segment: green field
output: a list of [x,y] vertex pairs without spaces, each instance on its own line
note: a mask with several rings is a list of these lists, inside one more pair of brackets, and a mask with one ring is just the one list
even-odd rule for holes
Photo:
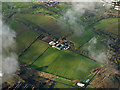
[[[49,7],[45,5],[36,2],[32,3],[21,3],[17,2],[15,3],[3,3],[3,9],[2,7],[4,17],[3,18],[11,28],[12,29],[16,32],[16,36],[17,52],[19,54],[31,44],[40,34],[44,34],[44,35],[53,39],[57,39],[61,40],[64,36],[68,41],[70,41],[74,43],[73,49],[74,48],[77,50],[73,52],[71,49],[67,50],[58,50],[54,48],[53,48],[47,43],[38,39],[37,41],[36,41],[24,52],[22,54],[19,58],[19,64],[24,63],[22,64],[30,65],[37,70],[41,71],[55,75],[60,77],[55,79],[56,82],[53,88],[73,88],[69,85],[73,85],[76,83],[71,81],[74,80],[81,80],[81,82],[85,82],[87,78],[88,79],[92,79],[92,77],[98,72],[92,73],[90,76],[90,71],[101,66],[101,63],[93,60],[83,55],[79,54],[77,54],[78,49],[83,52],[90,56],[88,49],[88,47],[93,44],[91,44],[89,42],[93,37],[97,37],[98,41],[95,45],[93,45],[93,48],[94,53],[105,52],[107,51],[107,46],[101,41],[107,38],[101,36],[94,32],[94,29],[110,33],[117,34],[118,34],[118,27],[120,23],[118,23],[118,18],[111,18],[102,20],[98,22],[93,26],[94,20],[95,20],[103,14],[99,13],[91,13],[86,11],[82,16],[76,15],[77,18],[78,16],[78,20],[76,20],[78,24],[75,23],[76,25],[73,24],[70,26],[69,22],[64,21],[60,20],[60,15],[62,16],[65,12],[66,10],[71,8],[71,5],[66,4],[62,3],[59,4],[54,7]],[[82,25],[84,28],[83,33],[79,33],[79,30]],[[10,17],[9,17],[13,12],[17,12],[15,14]],[[61,83],[65,83],[65,84],[61,84]],[[64,85],[66,84],[70,84],[68,85]],[[77,28],[77,31],[73,31],[76,30]]]
[[[36,3],[29,3],[30,5],[37,6],[36,10],[33,10],[34,12],[34,14],[28,13],[32,10],[30,8],[25,9],[23,8],[20,12],[24,11],[25,10],[29,12],[25,13],[18,13],[13,17],[17,20],[21,22],[25,23],[30,26],[33,26],[38,27],[45,32],[50,34],[54,37],[60,38],[60,37],[64,36],[68,36],[67,39],[73,41],[75,45],[76,50],[80,45],[81,45],[85,43],[93,37],[95,36],[99,36],[97,34],[93,32],[93,30],[89,28],[85,28],[84,32],[82,33],[84,34],[76,35],[75,33],[71,35],[71,32],[66,29],[68,28],[64,27],[64,22],[63,25],[59,25],[56,20],[56,19],[53,18],[52,14],[55,15],[57,15],[59,12],[58,13],[59,9],[61,14],[62,13],[66,10],[72,7],[70,6],[72,5],[66,5],[61,3],[61,4],[56,5],[56,7],[48,8],[40,4]],[[83,19],[86,17],[82,16],[81,15],[81,20],[82,20],[89,23],[90,21],[91,23],[92,19],[94,19],[100,16],[100,14],[95,14],[95,16],[94,17]],[[15,5],[17,6],[15,7],[21,7],[24,6],[19,4],[21,3],[19,3]],[[25,8],[27,5],[29,4],[25,4]],[[48,13],[52,13],[51,15]]]
[[39,34],[33,30],[30,29],[24,25],[23,25],[18,22],[16,22],[11,20],[9,21],[8,22],[8,23],[12,29],[16,32],[17,38],[16,36],[17,50],[18,55],[19,54],[31,44],[37,37],[38,35],[39,37]]
[[109,19],[105,19],[97,23],[96,23],[94,27],[99,30],[103,31],[107,33],[108,31],[108,33],[112,33],[118,35],[118,27],[120,24],[118,21],[118,18],[107,18]]
[[107,46],[103,43],[102,42],[97,40],[97,43],[93,44],[93,43],[88,42],[81,47],[80,50],[86,53],[89,53],[88,47],[90,46],[94,48],[91,49],[96,53],[101,52],[107,52]]
[[[50,48],[39,58],[38,59],[33,65],[37,70],[41,70],[52,74],[60,76],[66,78],[74,80],[75,79],[80,79],[84,77],[90,73],[88,72],[95,68],[99,67],[100,64],[89,59],[85,57],[80,55],[76,55],[71,53],[70,54],[66,52],[57,50],[58,49],[52,48]],[[28,64],[26,65],[30,65],[48,46],[48,44],[42,41],[40,41],[38,40],[20,57],[19,61]]]
[[32,45],[25,53],[24,51],[23,55],[19,58],[19,61],[27,64],[28,65],[30,65],[38,56],[42,54],[42,52],[44,52],[47,48],[48,46],[49,45],[44,42],[39,40],[38,40],[33,44]]
[[92,38],[94,37],[98,37],[98,40],[102,40],[106,38],[102,36],[100,36],[93,31],[94,30],[90,28],[86,28],[83,32],[82,34],[78,35],[72,34],[74,35],[72,35],[67,38],[68,40],[72,40],[75,44],[75,47],[76,49],[80,46],[87,42]]
[[63,84],[58,83],[54,83],[56,84],[52,87],[55,88],[61,88],[61,89],[62,90],[62,88],[73,88],[72,86],[68,86]]
[[49,48],[34,64],[34,65],[38,70],[38,66],[40,68],[46,66],[43,70],[43,71],[56,75],[61,76],[65,78],[74,79],[72,80],[77,79],[79,79],[84,77],[90,73],[88,72],[95,68],[98,67],[99,67],[100,64],[89,59],[83,56],[79,55],[75,56],[77,55],[74,55],[67,53],[66,52],[57,50],[53,48]]
[[20,20],[21,22],[29,24],[31,26],[37,25],[38,26],[44,31],[47,33],[49,33],[53,36],[59,38],[63,36],[64,36],[68,35],[67,39],[74,42],[75,46],[75,48],[77,48],[81,45],[85,43],[91,39],[91,38],[95,36],[100,38],[97,39],[101,40],[105,38],[103,37],[98,35],[92,30],[94,29],[89,28],[85,28],[82,34],[78,35],[75,34],[77,33],[74,33],[71,35],[70,36],[71,32],[67,31],[66,28],[62,27],[58,24],[57,25],[56,20],[53,19],[49,16],[45,16],[34,14],[16,14],[15,19],[19,20],[18,21]]
[[66,28],[61,27],[58,23],[57,25],[56,19],[55,21],[51,16],[44,16],[37,14],[16,14],[15,18],[19,21],[27,24],[31,26],[36,26],[42,29],[44,32],[49,33],[53,36],[57,37],[57,38],[68,35],[69,34],[71,33],[69,32],[68,32],[64,29]]
[[61,77],[58,77],[58,79],[57,77],[55,81],[62,82],[60,83],[65,83],[71,85],[75,84],[75,82],[73,82]]

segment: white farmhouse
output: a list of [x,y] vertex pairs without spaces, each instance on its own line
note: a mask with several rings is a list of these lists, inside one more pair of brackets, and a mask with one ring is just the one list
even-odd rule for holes
[[77,82],[79,83],[76,84],[80,87],[84,87],[86,85],[82,83]]

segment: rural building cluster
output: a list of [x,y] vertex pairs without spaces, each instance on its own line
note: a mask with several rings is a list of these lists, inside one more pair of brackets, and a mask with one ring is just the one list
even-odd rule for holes
[[57,49],[60,50],[65,49],[63,50],[68,50],[72,44],[72,42],[65,40],[61,40],[59,41],[50,41],[49,44],[53,46],[52,47]]
[[49,1],[48,2],[44,2],[45,5],[50,6],[51,6],[51,7],[56,5],[60,3],[59,2]]
[[52,7],[58,4],[59,4],[59,2],[52,0],[48,0],[46,1],[42,0],[41,1],[37,1],[40,5],[42,3],[47,6]]
[[113,6],[115,10],[120,10],[120,2],[112,2],[112,8]]

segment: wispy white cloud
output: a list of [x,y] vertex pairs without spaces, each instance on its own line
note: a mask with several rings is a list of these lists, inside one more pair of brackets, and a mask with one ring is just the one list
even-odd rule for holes
[[15,51],[16,49],[16,44],[15,40],[16,34],[11,28],[10,30],[10,27],[5,24],[3,24],[1,18],[0,21],[0,25],[1,23],[0,32],[0,37],[2,41],[1,40],[2,44],[1,43],[0,47],[2,47],[0,51],[0,56],[2,59],[0,61],[2,64],[1,63],[0,67],[2,67],[0,70],[1,73],[5,75],[3,75],[3,80],[7,78],[7,76],[11,75],[16,72],[16,71],[18,67],[18,60],[17,62],[18,58],[18,57]]

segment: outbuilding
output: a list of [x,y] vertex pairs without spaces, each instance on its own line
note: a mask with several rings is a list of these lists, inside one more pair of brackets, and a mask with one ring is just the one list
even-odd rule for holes
[[79,83],[78,81],[77,86],[82,87],[86,86],[85,85],[84,83]]

